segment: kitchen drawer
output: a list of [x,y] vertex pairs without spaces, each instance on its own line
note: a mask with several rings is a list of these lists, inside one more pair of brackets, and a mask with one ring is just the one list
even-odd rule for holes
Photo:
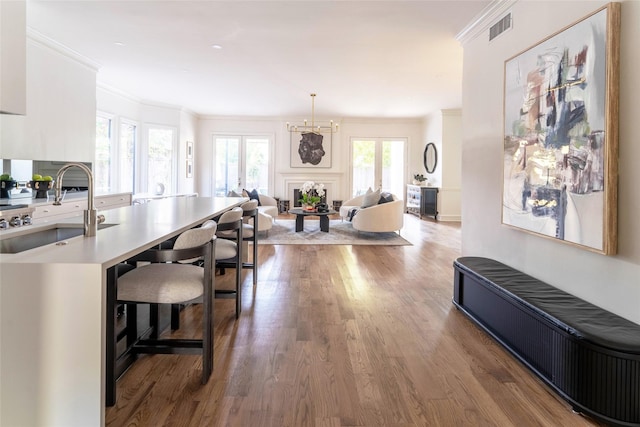
[[99,196],[95,198],[95,206],[98,211],[105,210],[126,206],[130,206],[132,202],[132,197],[131,193],[122,193],[122,194]]
[[63,201],[62,205],[58,206],[51,204],[36,206],[32,215],[33,220],[46,220],[59,219],[77,216],[82,216],[85,209],[87,209],[87,200],[73,200],[69,201]]

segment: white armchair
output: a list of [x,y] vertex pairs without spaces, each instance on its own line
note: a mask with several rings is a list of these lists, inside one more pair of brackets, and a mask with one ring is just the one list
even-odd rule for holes
[[388,232],[399,231],[403,228],[404,214],[404,201],[393,195],[393,201],[381,204],[377,204],[366,208],[361,208],[364,196],[362,195],[346,201],[340,208],[340,215],[344,220],[352,209],[357,209],[357,213],[353,216],[352,223],[354,229],[362,231],[373,232]]

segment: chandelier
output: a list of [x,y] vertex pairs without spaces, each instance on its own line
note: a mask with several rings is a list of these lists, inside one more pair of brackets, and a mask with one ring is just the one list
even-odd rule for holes
[[314,103],[316,95],[315,93],[310,93],[312,104],[311,113],[311,121],[310,125],[305,118],[303,125],[292,125],[288,122],[286,123],[287,129],[290,133],[296,132],[307,133],[311,132],[317,134],[329,132],[332,134],[338,131],[338,124],[331,120],[329,124],[321,125],[316,125],[314,115]]

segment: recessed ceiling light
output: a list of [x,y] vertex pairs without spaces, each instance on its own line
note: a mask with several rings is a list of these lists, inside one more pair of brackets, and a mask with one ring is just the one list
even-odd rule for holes
[[222,49],[222,46],[218,44],[214,44],[210,46],[214,49]]
[[126,44],[122,42],[114,42],[115,45],[119,46],[123,46]]

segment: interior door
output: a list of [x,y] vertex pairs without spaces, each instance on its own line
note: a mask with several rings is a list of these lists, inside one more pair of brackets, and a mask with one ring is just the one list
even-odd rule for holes
[[215,176],[215,196],[226,196],[230,190],[239,192],[243,189],[251,190],[256,189],[263,194],[269,194],[270,161],[270,138],[258,136],[215,136],[215,150],[214,154]]
[[384,191],[388,191],[402,198],[404,186],[405,168],[405,155],[406,139],[400,138],[393,139],[379,138],[353,138],[351,142],[352,150],[351,156],[352,162],[352,197],[365,193],[368,188],[375,189],[380,188]]

